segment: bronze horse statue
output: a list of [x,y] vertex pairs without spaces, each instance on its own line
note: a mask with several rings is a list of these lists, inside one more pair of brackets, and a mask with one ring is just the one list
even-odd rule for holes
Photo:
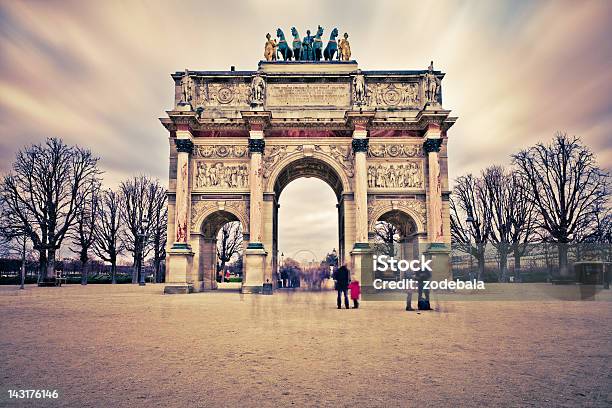
[[288,45],[283,32],[279,27],[276,34],[279,39],[278,43],[277,52],[281,54],[283,58],[284,62],[285,61],[291,60],[293,56],[293,52],[292,50]]
[[335,27],[330,34],[330,39],[323,53],[325,61],[333,61],[334,57],[334,54],[338,51],[338,47],[336,39],[338,35],[338,31]]
[[313,50],[314,54],[314,60],[319,62],[322,58],[322,47],[323,49],[321,37],[323,34],[323,29],[319,24],[316,34],[314,38]]
[[301,58],[301,48],[302,42],[300,38],[299,34],[296,28],[292,26],[291,31],[293,38],[293,43],[292,41],[294,59],[298,62]]

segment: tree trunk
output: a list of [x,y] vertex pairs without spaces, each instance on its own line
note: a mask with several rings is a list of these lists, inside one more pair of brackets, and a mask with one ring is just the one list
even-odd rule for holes
[[56,248],[52,248],[48,250],[48,256],[47,263],[46,274],[43,279],[45,281],[52,280],[55,276],[55,270],[56,252]]
[[567,253],[568,251],[567,244],[561,243],[558,246],[558,255],[559,269],[559,273],[561,277],[569,277],[568,258]]
[[26,238],[24,235],[23,239],[22,254],[22,260],[20,274],[20,289],[24,289],[25,287],[25,282],[26,262]]
[[87,262],[81,262],[81,285],[87,285],[88,281],[88,277]]
[[38,283],[42,282],[45,278],[46,277],[47,265],[47,254],[45,249],[41,249],[40,251],[39,249],[39,265],[37,281]]
[[111,282],[114,286],[115,283],[117,283],[117,279],[116,275],[117,269],[116,261],[112,261],[114,262],[111,262]]
[[498,250],[500,258],[500,267],[499,282],[506,282],[507,280],[508,271],[507,260],[508,256],[507,245],[504,243],[500,243],[499,249]]
[[157,258],[154,259],[155,277],[155,281],[156,283],[160,283],[162,282],[161,277],[161,261]]
[[132,284],[138,284],[138,277],[139,279],[138,273],[138,269],[139,261],[138,256],[137,254],[134,258],[134,261],[132,271]]
[[484,273],[485,267],[485,258],[484,253],[479,253],[477,257],[478,271],[478,279],[479,281],[483,280]]
[[516,282],[521,282],[521,256],[519,252],[518,248],[514,250],[514,252],[515,278]]

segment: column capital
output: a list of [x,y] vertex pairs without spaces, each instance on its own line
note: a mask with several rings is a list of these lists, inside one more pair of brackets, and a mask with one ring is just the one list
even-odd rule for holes
[[262,139],[249,138],[248,144],[249,146],[249,151],[252,153],[261,153],[263,154],[265,147],[265,141],[266,140]]
[[423,146],[424,150],[426,153],[439,152],[442,144],[442,138],[428,138],[424,140]]
[[175,139],[175,144],[178,152],[182,152],[191,154],[193,151],[194,144],[190,139],[182,138],[179,138]]
[[352,127],[354,131],[366,131],[369,125],[374,117],[375,113],[374,111],[364,111],[361,109],[358,111],[347,111],[345,114],[345,119],[348,127]]
[[241,115],[247,126],[250,131],[262,131],[269,126],[271,117],[272,116],[270,111],[242,111]]
[[352,148],[355,153],[362,152],[367,153],[369,144],[369,139],[367,138],[354,138],[352,141]]

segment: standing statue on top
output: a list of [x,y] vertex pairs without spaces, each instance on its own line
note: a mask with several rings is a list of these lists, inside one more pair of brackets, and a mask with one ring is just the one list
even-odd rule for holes
[[184,73],[181,79],[181,98],[180,103],[186,105],[191,104],[193,95],[193,81],[190,76],[189,72],[186,68]]
[[351,56],[350,44],[348,40],[349,35],[347,34],[349,33],[344,33],[344,38],[339,41],[339,59],[342,61],[349,61]]
[[324,59],[327,61],[333,61],[334,57],[334,54],[337,52],[338,48],[336,39],[338,35],[338,31],[335,27],[330,34],[330,39],[324,51]]
[[360,69],[357,73],[353,79],[353,100],[355,104],[359,106],[367,104],[367,92],[366,87],[365,78]]
[[266,84],[264,79],[258,74],[252,79],[250,97],[250,102],[252,106],[258,106],[263,105],[264,101]]
[[435,105],[440,104],[440,81],[434,72],[433,61],[431,61],[427,72],[425,76],[425,85],[426,101],[431,104]]
[[276,40],[271,39],[271,36],[268,32],[266,35],[267,40],[265,45],[264,58],[268,61],[274,61],[277,59],[276,56],[276,49],[277,45]]
[[306,36],[304,38],[302,42],[300,60],[307,61],[314,61],[314,53],[313,48],[314,38],[311,34],[310,30],[307,30]]

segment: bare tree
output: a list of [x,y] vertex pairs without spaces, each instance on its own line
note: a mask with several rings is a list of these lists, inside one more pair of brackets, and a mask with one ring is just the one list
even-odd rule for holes
[[153,264],[155,271],[155,279],[157,283],[163,282],[164,278],[161,267],[163,261],[166,257],[167,231],[168,214],[167,205],[167,190],[156,183],[149,184],[149,192],[148,196],[151,205],[149,211],[149,217],[150,238],[149,242],[152,248],[153,258]]
[[220,230],[217,237],[217,256],[218,260],[217,267],[217,273],[223,271],[226,263],[229,263],[233,256],[242,254],[242,245],[243,241],[242,226],[239,221],[233,221],[225,224],[223,226]]
[[512,215],[509,220],[509,227],[510,233],[509,237],[514,258],[515,277],[518,281],[522,281],[521,272],[521,259],[527,252],[530,244],[536,242],[537,224],[537,214],[534,208],[534,203],[529,198],[528,185],[518,172],[513,171],[508,180],[509,187],[512,197],[510,204],[510,212]]
[[529,186],[529,197],[539,214],[539,226],[546,231],[559,248],[558,253],[559,271],[561,276],[565,277],[569,275],[568,269],[567,244],[573,241],[580,231],[589,228],[600,207],[600,203],[605,201],[608,195],[607,184],[608,175],[597,166],[594,154],[575,137],[569,137],[563,133],[557,133],[551,143],[547,145],[540,143],[513,155],[513,160]]
[[486,203],[490,206],[489,211],[491,215],[491,228],[490,239],[497,250],[500,261],[500,268],[499,281],[506,281],[508,277],[508,255],[513,251],[515,260],[515,267],[519,269],[518,276],[520,276],[520,257],[526,252],[527,244],[533,236],[535,218],[533,208],[533,204],[528,198],[523,181],[518,173],[508,171],[500,166],[491,166],[483,171],[482,176],[486,189],[487,198]]
[[77,214],[75,224],[70,232],[73,238],[72,243],[78,250],[70,248],[72,252],[79,255],[79,259],[81,263],[81,284],[86,286],[88,278],[88,269],[89,253],[96,239],[95,230],[96,219],[98,214],[100,181],[93,179],[88,181],[89,187],[82,192],[85,196],[82,201],[82,205],[77,210]]
[[123,196],[115,191],[109,189],[101,192],[94,231],[96,238],[93,245],[93,252],[104,261],[111,263],[111,280],[114,285],[116,282],[116,276],[117,258],[123,249],[122,243],[120,241],[121,225],[120,212],[123,205]]
[[490,206],[487,200],[486,188],[482,179],[476,178],[471,174],[457,178],[450,199],[451,236],[458,248],[476,258],[478,266],[478,279],[482,279],[485,265],[485,255],[486,245],[491,235],[491,217]]
[[400,242],[400,230],[392,223],[385,221],[377,221],[375,225],[375,244],[374,242],[375,249],[385,254],[390,257],[395,257],[395,244]]
[[55,264],[56,252],[60,247],[70,228],[74,225],[79,209],[83,204],[84,197],[83,190],[88,185],[87,181],[98,177],[97,160],[89,150],[74,146],[68,146],[60,138],[49,138],[44,143],[27,146],[18,152],[10,173],[3,178],[0,188],[0,198],[6,207],[7,222],[22,229],[32,242],[39,255],[39,280],[44,281],[55,276]]
[[[143,175],[139,175],[125,181],[120,184],[120,190],[122,197],[122,202],[121,217],[125,227],[121,238],[124,248],[133,254],[133,262],[132,283],[138,283],[139,279],[137,268],[140,261],[139,257],[146,258],[153,248],[150,241],[139,251],[139,235],[142,229],[145,224],[144,220],[148,220],[146,235],[151,237],[152,221],[158,220],[159,225],[163,225],[163,220],[164,216],[159,203],[160,197],[166,195],[166,189],[162,187],[157,179],[153,180],[148,177]],[[161,262],[162,250],[158,253],[158,262]],[[162,211],[161,215],[156,215],[156,210]],[[161,236],[161,240],[166,239]]]

